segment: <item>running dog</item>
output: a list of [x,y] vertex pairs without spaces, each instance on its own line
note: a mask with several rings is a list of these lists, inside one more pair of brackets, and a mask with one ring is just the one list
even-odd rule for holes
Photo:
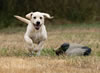
[[[44,24],[45,18],[51,19],[54,17],[51,17],[48,13],[36,12],[31,12],[27,14],[26,17],[27,18],[24,18],[20,16],[14,15],[14,17],[27,24],[28,24],[26,32],[24,36],[25,41],[28,43],[28,50],[33,54],[35,51],[38,56],[39,56],[42,49],[44,45],[45,41],[47,38],[47,33],[46,28]],[[34,44],[38,44],[37,45],[34,49]]]

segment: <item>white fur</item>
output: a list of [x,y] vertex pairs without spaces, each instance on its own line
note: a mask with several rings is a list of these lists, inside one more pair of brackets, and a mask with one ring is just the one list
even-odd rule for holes
[[[30,12],[32,13],[28,13],[26,16],[26,18],[21,17],[19,16],[15,16],[16,18],[22,21],[23,21],[23,22],[28,24],[26,32],[24,36],[25,41],[27,42],[29,47],[28,47],[30,52],[37,52],[37,55],[40,55],[40,51],[41,51],[44,45],[44,43],[47,38],[47,33],[46,28],[44,24],[45,17],[49,19],[52,19],[54,17],[50,17],[50,15],[46,13],[36,12]],[[38,29],[40,30],[36,30],[34,25],[35,25],[37,21],[39,21],[41,25],[42,26]],[[33,50],[34,44],[34,43],[37,44],[37,48],[36,46]],[[36,17],[36,19],[33,18]],[[42,19],[40,19],[41,16]],[[29,19],[26,19],[27,18]]]

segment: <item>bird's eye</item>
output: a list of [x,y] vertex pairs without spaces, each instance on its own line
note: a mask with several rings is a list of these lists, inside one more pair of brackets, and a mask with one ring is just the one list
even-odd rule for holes
[[42,17],[39,18],[42,19]]
[[32,17],[35,19],[36,19],[36,17]]

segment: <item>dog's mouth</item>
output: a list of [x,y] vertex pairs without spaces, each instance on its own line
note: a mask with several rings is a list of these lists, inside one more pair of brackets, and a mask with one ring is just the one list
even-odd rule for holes
[[36,30],[39,30],[41,26],[42,25],[33,24]]

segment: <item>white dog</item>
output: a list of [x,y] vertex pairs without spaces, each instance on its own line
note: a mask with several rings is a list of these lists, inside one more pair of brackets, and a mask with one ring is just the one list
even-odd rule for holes
[[[44,23],[45,18],[51,19],[54,17],[52,17],[48,14],[47,13],[35,12],[30,12],[32,13],[28,13],[26,16],[26,18],[21,17],[16,15],[13,17],[15,17],[23,22],[28,24],[26,32],[24,36],[25,41],[28,43],[28,48],[31,53],[36,52],[38,56],[39,54],[40,56],[40,53],[44,45],[44,43],[47,38],[47,33]],[[33,50],[34,44],[34,43],[37,44],[37,48],[36,46]],[[29,19],[26,19],[27,18]]]

